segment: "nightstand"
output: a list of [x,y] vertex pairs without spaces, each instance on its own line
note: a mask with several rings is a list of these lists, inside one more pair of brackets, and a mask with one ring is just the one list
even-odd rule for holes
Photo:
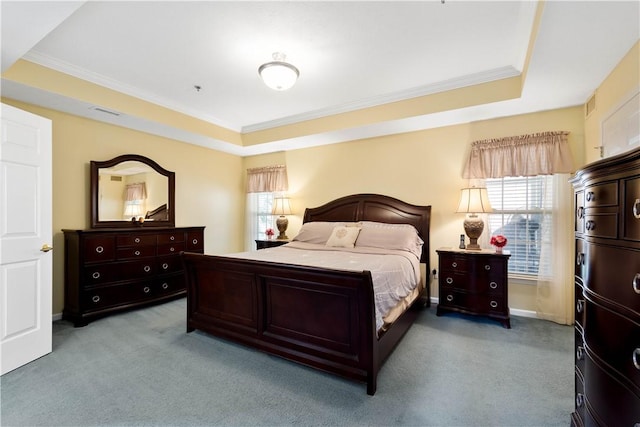
[[257,239],[259,240],[255,240],[256,244],[256,246],[258,250],[267,248],[276,247],[289,243],[290,243],[290,240],[279,240],[275,239],[269,240],[263,240]]
[[498,254],[491,250],[465,250],[450,248],[442,248],[437,250],[439,257],[439,301],[436,314],[439,316],[447,312],[456,312],[468,314],[485,316],[500,321],[505,328],[510,328],[510,314],[508,304],[508,263],[510,253]]

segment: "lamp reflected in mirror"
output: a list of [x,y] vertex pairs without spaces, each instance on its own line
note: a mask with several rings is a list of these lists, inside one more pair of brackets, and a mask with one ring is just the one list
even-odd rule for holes
[[465,248],[469,250],[479,250],[481,249],[477,242],[483,231],[484,227],[484,223],[478,215],[480,213],[488,213],[492,211],[488,196],[487,189],[483,187],[468,187],[461,190],[460,200],[456,213],[466,213],[467,215],[463,224],[465,233],[471,242]]

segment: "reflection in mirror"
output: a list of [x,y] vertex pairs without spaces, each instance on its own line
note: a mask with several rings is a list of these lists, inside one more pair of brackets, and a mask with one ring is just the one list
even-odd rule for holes
[[142,218],[146,221],[152,221],[157,220],[168,221],[167,198],[168,178],[159,174],[146,164],[136,161],[127,161],[112,167],[99,169],[99,198],[98,203],[99,221],[128,221],[133,218],[137,219]]
[[152,160],[140,155],[128,154],[106,161],[91,161],[91,222],[93,228],[110,227],[151,226],[175,226],[175,174],[164,169]]

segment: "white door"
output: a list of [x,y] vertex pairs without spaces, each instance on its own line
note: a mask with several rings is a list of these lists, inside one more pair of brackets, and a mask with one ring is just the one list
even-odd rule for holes
[[52,132],[51,121],[2,103],[1,108],[0,145],[0,376],[52,351],[52,254],[50,248],[52,241]]

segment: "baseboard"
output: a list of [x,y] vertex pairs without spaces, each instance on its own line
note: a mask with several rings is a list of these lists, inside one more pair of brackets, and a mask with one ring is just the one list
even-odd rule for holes
[[[519,309],[515,309],[511,308],[510,310],[510,314],[514,316],[523,317],[533,318],[537,319],[538,317],[536,312],[535,311]],[[432,305],[437,305],[439,301],[438,297],[431,297],[431,301]]]

